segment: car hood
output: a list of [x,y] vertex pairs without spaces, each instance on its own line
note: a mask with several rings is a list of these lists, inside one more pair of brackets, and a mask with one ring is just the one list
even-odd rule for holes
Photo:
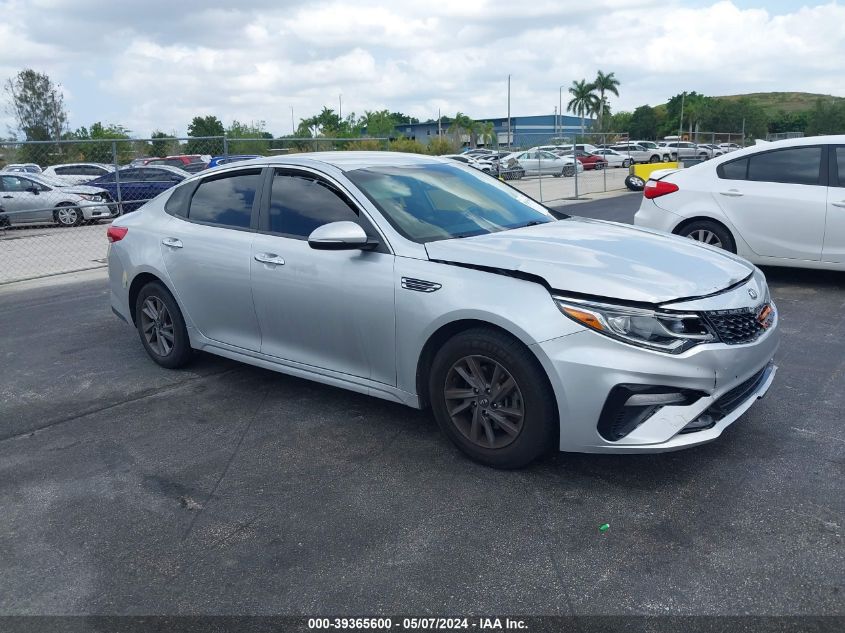
[[555,222],[472,237],[426,243],[429,258],[436,261],[517,272],[542,278],[553,290],[618,300],[655,304],[712,294],[736,284],[753,273],[753,265],[738,257],[694,241],[632,226],[581,218],[569,218]]
[[82,185],[77,185],[70,184],[59,187],[63,191],[69,193],[94,195],[104,193],[105,189],[101,187]]

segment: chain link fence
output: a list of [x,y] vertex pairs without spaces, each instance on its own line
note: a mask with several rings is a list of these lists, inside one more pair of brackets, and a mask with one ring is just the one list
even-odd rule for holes
[[0,284],[106,266],[107,242],[103,226],[119,215],[133,211],[194,173],[246,159],[302,152],[340,150],[388,150],[388,139],[287,138],[283,139],[208,137],[185,138],[115,139],[48,142],[0,142]]

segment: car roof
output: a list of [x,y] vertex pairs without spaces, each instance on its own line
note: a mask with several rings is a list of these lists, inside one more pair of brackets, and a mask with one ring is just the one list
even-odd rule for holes
[[381,166],[410,166],[432,164],[441,164],[446,161],[438,157],[408,153],[384,151],[327,151],[325,152],[312,152],[266,157],[241,161],[230,167],[240,169],[252,165],[260,165],[275,164],[312,166],[316,163],[330,165],[344,171]]
[[140,170],[144,171],[153,170],[163,170],[182,176],[190,175],[188,171],[169,165],[160,165],[147,165],[131,167],[133,166],[122,167],[120,171],[133,170]]

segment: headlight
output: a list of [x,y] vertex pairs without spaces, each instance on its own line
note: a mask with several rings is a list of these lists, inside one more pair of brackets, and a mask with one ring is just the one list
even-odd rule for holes
[[708,324],[697,314],[664,312],[637,308],[582,302],[555,296],[555,301],[563,314],[582,325],[602,334],[630,344],[655,350],[676,354],[696,345],[716,340],[716,335]]
[[77,195],[85,200],[96,202],[100,202],[102,200],[101,196],[89,194],[79,193]]

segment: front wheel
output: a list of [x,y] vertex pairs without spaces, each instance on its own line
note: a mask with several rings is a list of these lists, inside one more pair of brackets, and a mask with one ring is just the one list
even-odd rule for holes
[[649,163],[655,163],[660,162],[661,158],[657,155],[652,155],[649,160]]
[[594,165],[594,170],[602,170],[604,167],[604,163],[602,162],[596,162]]
[[561,175],[566,177],[570,177],[574,176],[575,172],[575,167],[571,165],[569,165],[562,168]]
[[622,167],[626,169],[630,168],[631,164],[633,163],[633,159],[624,159],[622,163]]
[[193,354],[183,316],[173,296],[160,282],[150,282],[141,289],[135,301],[135,322],[142,344],[150,357],[158,364],[164,367],[174,369],[186,365],[191,359]]
[[529,349],[517,340],[501,332],[485,328],[477,328],[460,333],[447,342],[435,356],[429,376],[429,394],[435,418],[443,431],[468,457],[486,465],[499,468],[522,468],[556,447],[558,420],[554,395],[545,373]]
[[53,215],[55,223],[62,227],[72,227],[81,224],[83,220],[83,215],[80,209],[64,203],[56,208]]

